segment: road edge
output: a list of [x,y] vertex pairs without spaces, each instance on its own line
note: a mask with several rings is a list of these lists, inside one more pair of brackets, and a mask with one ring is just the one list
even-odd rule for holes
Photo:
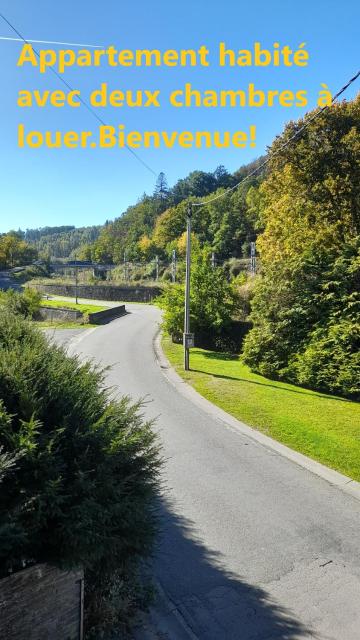
[[337,487],[360,502],[360,483],[298,452],[240,421],[212,403],[195,390],[192,386],[182,379],[172,366],[163,351],[161,343],[161,329],[159,329],[153,338],[153,348],[156,360],[165,378],[185,397],[213,418],[231,428],[236,430],[269,449],[290,460],[311,473],[320,477],[332,485]]

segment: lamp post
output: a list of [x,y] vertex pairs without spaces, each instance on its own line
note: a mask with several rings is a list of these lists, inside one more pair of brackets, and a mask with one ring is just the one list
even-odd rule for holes
[[190,347],[194,346],[194,335],[190,333],[190,284],[191,262],[191,228],[192,208],[192,204],[189,203],[187,214],[187,225],[186,248],[186,268],[185,291],[184,329],[183,339],[184,353],[184,369],[189,371],[189,351]]

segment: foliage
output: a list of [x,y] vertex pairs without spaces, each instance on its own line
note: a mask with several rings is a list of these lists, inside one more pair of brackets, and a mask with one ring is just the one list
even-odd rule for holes
[[356,355],[360,301],[360,236],[360,146],[356,132],[360,123],[360,97],[352,102],[344,102],[324,112],[305,129],[297,142],[283,149],[282,145],[303,125],[302,121],[288,125],[282,136],[276,139],[270,152],[270,171],[260,190],[260,211],[265,230],[256,244],[260,250],[263,276],[255,289],[252,317],[254,327],[245,341],[244,360],[255,370],[266,375],[283,378],[288,377],[303,384],[348,395],[359,394],[359,361]]
[[302,384],[304,383],[314,388],[328,390],[333,393],[344,394],[360,398],[360,325],[343,319],[338,323],[330,324],[324,327],[320,327],[312,332],[303,352],[296,354],[290,362],[288,367],[289,375]]
[[23,270],[16,272],[12,272],[12,279],[19,283],[25,283],[35,278],[48,277],[50,274],[49,265],[45,263],[39,264],[33,264],[26,266]]
[[0,292],[0,305],[13,313],[29,318],[33,318],[39,310],[41,299],[41,295],[34,289],[27,288],[22,292],[20,292],[10,289],[5,292]]
[[0,235],[0,268],[3,269],[13,268],[19,266],[27,265],[36,259],[37,255],[36,249],[26,242],[22,237],[21,232],[10,231],[9,233]]
[[2,486],[0,494],[0,572],[5,575],[10,567],[15,569],[30,561],[45,561],[64,567],[84,566],[90,576],[93,590],[107,581],[108,586],[122,574],[128,581],[127,566],[150,552],[156,525],[156,516],[153,500],[158,481],[159,459],[157,444],[150,423],[144,421],[139,404],[131,405],[127,398],[115,399],[104,387],[104,374],[76,358],[67,356],[63,350],[48,342],[42,334],[21,317],[0,308],[0,434]]
[[76,228],[73,226],[59,226],[57,227],[45,227],[37,229],[28,229],[23,233],[24,239],[34,247],[39,254],[50,259],[62,259],[67,258],[90,259],[88,247],[98,238],[100,231],[100,226],[95,226]]
[[86,640],[99,640],[99,636],[105,640],[114,640],[118,638],[129,638],[129,623],[138,612],[147,608],[153,599],[154,591],[150,576],[145,575],[143,564],[129,561],[120,569],[114,570],[110,576],[98,569],[87,570],[86,577],[85,607],[87,612],[86,621]]
[[157,250],[156,246],[153,241],[149,237],[149,236],[145,234],[140,239],[138,243],[138,247],[141,258],[146,261],[149,261],[155,258]]
[[160,172],[155,186],[154,193],[154,197],[158,202],[160,212],[165,209],[167,205],[169,198],[169,189],[166,177],[164,173]]
[[[214,173],[195,171],[177,182],[171,190],[167,185],[166,178],[162,172],[157,181],[153,196],[144,195],[137,204],[130,207],[117,219],[103,227],[99,237],[92,246],[86,248],[86,257],[101,262],[120,264],[123,260],[125,253],[128,260],[148,260],[157,255],[163,258],[168,257],[186,228],[186,211],[190,200],[202,199],[202,201],[219,194],[234,184],[235,178],[222,166],[218,166]],[[193,228],[201,247],[208,243],[221,260],[231,255],[243,256],[242,246],[245,242],[254,238],[258,224],[256,195],[252,194],[247,204],[248,191],[255,190],[261,181],[259,177],[252,176],[238,189],[226,197],[206,206],[193,209]],[[255,168],[252,162],[248,171],[244,166],[240,178]]]
[[93,257],[98,262],[113,263],[118,264],[123,262],[125,252],[127,259],[132,259],[139,256],[138,242],[145,235],[150,234],[159,211],[158,201],[156,197],[151,197],[144,194],[137,204],[129,207],[125,213],[113,222],[109,223],[102,228],[99,238],[94,244]]
[[[29,244],[30,250],[37,252],[46,260],[73,258],[103,263],[122,264],[125,253],[128,260],[150,260],[156,255],[164,257],[169,255],[169,244],[178,240],[185,229],[185,214],[189,199],[206,199],[234,185],[236,181],[245,177],[257,167],[264,158],[242,167],[232,176],[221,164],[213,172],[193,171],[186,177],[177,181],[173,187],[169,189],[165,175],[162,171],[157,179],[153,195],[143,195],[138,202],[130,207],[112,222],[107,221],[102,227],[98,226],[78,228],[71,226],[45,227],[16,232],[18,239]],[[247,202],[247,191],[256,190],[261,178],[253,176],[226,198],[222,199],[211,205],[198,209],[194,214],[194,230],[201,245],[208,243],[221,259],[234,255],[243,256],[242,245],[248,240],[253,238],[258,225],[256,196]],[[0,264],[2,254],[0,241]]]
[[[191,296],[190,300],[191,318],[191,328],[195,333],[204,334],[213,334],[218,335],[229,326],[236,309],[237,301],[235,290],[228,282],[222,268],[218,267],[213,268],[211,264],[209,250],[204,249],[195,254],[191,274]],[[184,315],[184,285],[179,284],[168,286],[159,300],[159,304],[164,310],[164,329],[176,339],[180,339],[183,333]]]

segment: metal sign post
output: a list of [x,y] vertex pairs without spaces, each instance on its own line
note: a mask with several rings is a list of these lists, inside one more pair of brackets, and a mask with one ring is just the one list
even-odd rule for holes
[[184,344],[184,369],[189,371],[189,350],[190,346],[193,346],[193,336],[190,332],[190,282],[191,260],[191,229],[192,207],[191,202],[188,207],[187,216],[187,226],[186,249],[186,268],[185,291],[185,300],[184,323],[183,346]]

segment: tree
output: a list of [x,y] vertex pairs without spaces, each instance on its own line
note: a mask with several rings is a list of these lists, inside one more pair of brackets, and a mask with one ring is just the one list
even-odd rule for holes
[[226,188],[230,187],[233,181],[232,177],[223,165],[219,165],[216,169],[214,173],[214,177],[216,181],[218,187],[222,188]]
[[32,318],[36,317],[40,307],[41,295],[37,290],[29,287],[26,287],[22,293],[9,288],[7,291],[0,291],[0,303],[3,309],[26,318],[32,319]]
[[160,210],[165,210],[166,206],[169,196],[169,190],[165,174],[161,171],[157,179],[154,191],[154,198],[159,202],[160,206]]
[[119,605],[126,599],[131,566],[150,551],[156,527],[156,516],[153,500],[157,489],[159,462],[158,447],[150,423],[143,421],[139,404],[132,405],[127,398],[114,399],[104,385],[104,373],[74,357],[67,356],[65,351],[48,342],[43,334],[17,315],[0,308],[0,471],[1,481],[0,504],[0,575],[34,562],[49,562],[62,567],[85,567],[87,585],[94,600],[101,602],[104,590],[110,592],[117,580],[120,586]]
[[211,173],[200,171],[192,171],[187,178],[179,180],[174,186],[171,193],[175,204],[191,196],[198,197],[206,196],[216,189],[217,185],[215,176]]
[[29,264],[37,258],[37,250],[25,241],[22,238],[22,234],[11,230],[9,233],[0,236],[0,268],[12,268],[18,266],[24,266]]
[[[202,249],[195,255],[191,275],[191,297],[190,301],[191,315],[191,327],[194,332],[203,335],[214,337],[221,334],[230,324],[237,306],[237,300],[235,290],[227,281],[223,268],[211,266],[209,249]],[[183,331],[184,315],[184,285],[169,285],[160,299],[160,304],[164,310],[164,329],[176,339],[180,339]]]
[[138,243],[138,247],[142,258],[147,261],[153,259],[156,254],[156,246],[152,240],[145,233],[140,239]]
[[167,244],[176,239],[186,230],[186,210],[187,206],[185,203],[181,203],[175,207],[171,207],[164,212],[157,218],[154,229],[152,238],[156,246],[160,249],[165,249]]
[[[168,253],[169,246],[179,238],[186,228],[186,211],[190,199],[195,202],[197,198],[203,201],[222,194],[227,187],[235,182],[235,178],[229,174],[221,164],[214,172],[193,171],[186,178],[179,180],[172,189],[168,189],[164,173],[160,174],[152,197],[144,194],[135,205],[131,206],[119,217],[103,226],[91,249],[92,255],[99,261],[118,263],[122,262],[125,251],[129,259],[136,260],[143,258],[142,247],[142,238],[147,237],[153,244],[157,253],[164,256]],[[193,228],[201,245],[209,244],[223,259],[231,255],[241,256],[243,242],[254,235],[257,218],[257,208],[252,205],[248,207],[246,195],[252,187],[256,190],[261,180],[259,177],[253,176],[235,191],[218,200],[213,204],[193,209]],[[241,169],[243,177],[249,173],[251,169],[246,166]],[[60,249],[63,255],[68,249],[69,240],[65,241],[66,246]],[[69,233],[74,239],[75,230]],[[85,243],[82,236],[81,246]],[[249,165],[253,169],[256,163]]]
[[[360,375],[355,354],[357,346],[357,333],[348,327],[357,322],[353,314],[360,309],[360,291],[358,275],[360,219],[360,146],[356,132],[360,124],[360,97],[353,101],[339,104],[324,112],[310,123],[296,142],[286,147],[282,147],[303,124],[302,120],[288,125],[282,136],[276,139],[270,151],[270,172],[260,188],[260,204],[262,221],[266,229],[257,242],[261,257],[263,276],[256,288],[253,304],[252,320],[255,326],[245,341],[244,358],[249,365],[263,374],[286,378],[325,390],[336,390],[346,395],[355,393]],[[334,364],[336,339],[337,363],[342,352],[343,367]],[[317,350],[312,346],[320,340],[323,353],[321,359]],[[345,338],[341,341],[341,330],[333,328],[335,324],[343,328]],[[347,267],[340,276],[339,266],[346,263]],[[311,367],[320,369],[316,377]]]

